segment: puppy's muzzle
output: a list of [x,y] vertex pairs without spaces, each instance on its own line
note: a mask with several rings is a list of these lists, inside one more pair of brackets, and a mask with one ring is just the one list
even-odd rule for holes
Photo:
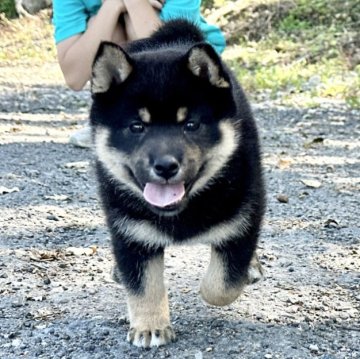
[[169,155],[165,155],[155,159],[153,166],[154,173],[159,177],[164,178],[162,179],[168,180],[176,176],[178,173],[180,169],[180,164],[178,160],[173,156]]

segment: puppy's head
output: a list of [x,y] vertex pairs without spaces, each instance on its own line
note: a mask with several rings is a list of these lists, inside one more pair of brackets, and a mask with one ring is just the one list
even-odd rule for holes
[[91,87],[93,96],[91,115],[96,151],[99,161],[116,182],[136,194],[152,211],[165,215],[173,215],[179,213],[193,196],[200,194],[225,170],[226,164],[238,146],[238,136],[236,124],[232,118],[236,110],[233,98],[231,81],[218,56],[209,44],[200,44],[186,50],[181,49],[146,51],[130,55],[121,48],[111,43],[102,43],[94,63]]

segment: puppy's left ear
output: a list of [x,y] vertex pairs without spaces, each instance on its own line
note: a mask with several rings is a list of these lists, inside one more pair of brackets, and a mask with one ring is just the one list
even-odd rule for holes
[[128,54],[120,47],[115,44],[108,42],[102,42],[95,57],[92,70],[91,87],[91,93],[96,94],[107,92],[113,83],[119,84],[125,81],[133,70],[133,66],[132,61]]
[[216,87],[221,88],[230,88],[230,82],[229,78],[224,69],[224,67],[219,56],[216,52],[211,45],[204,43],[193,46],[190,50],[187,55],[188,67],[193,74],[198,77],[209,81],[210,84]]

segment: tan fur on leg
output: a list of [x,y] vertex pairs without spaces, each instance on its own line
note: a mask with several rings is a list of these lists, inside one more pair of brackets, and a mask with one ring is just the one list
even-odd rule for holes
[[224,280],[225,276],[223,259],[212,245],[211,250],[211,257],[209,266],[201,284],[200,291],[202,298],[208,303],[212,305],[222,306],[230,304],[239,296],[246,282],[240,284],[238,287],[228,288],[225,284]]
[[164,345],[176,338],[170,323],[169,309],[167,292],[164,283],[164,278],[163,274],[164,268],[164,255],[151,259],[147,265],[145,279],[145,289],[143,295],[128,295],[128,308],[130,320],[130,330],[128,334],[127,340],[139,347],[150,347]]

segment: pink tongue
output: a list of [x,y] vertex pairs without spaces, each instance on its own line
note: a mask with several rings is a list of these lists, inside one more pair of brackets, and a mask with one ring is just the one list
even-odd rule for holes
[[165,207],[169,205],[173,204],[181,200],[185,193],[184,183],[174,184],[166,184],[146,183],[143,194],[146,201],[155,206],[160,207]]

